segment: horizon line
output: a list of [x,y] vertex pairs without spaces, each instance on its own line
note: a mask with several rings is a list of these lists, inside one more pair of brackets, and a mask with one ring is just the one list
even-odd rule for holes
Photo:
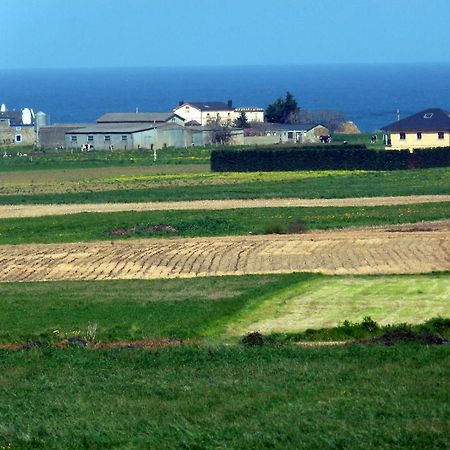
[[91,66],[47,67],[12,67],[0,69],[0,72],[11,71],[27,71],[50,70],[131,70],[154,69],[191,69],[214,68],[220,69],[233,68],[248,68],[253,67],[257,68],[286,67],[304,67],[319,66],[323,67],[330,66],[390,66],[426,65],[450,65],[450,61],[413,61],[411,62],[342,62],[296,63],[246,64],[200,64],[196,65],[146,66]]

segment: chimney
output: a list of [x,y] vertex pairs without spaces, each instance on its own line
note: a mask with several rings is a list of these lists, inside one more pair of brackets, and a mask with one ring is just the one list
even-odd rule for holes
[[232,106],[232,100],[228,100],[227,105],[228,103],[228,108],[230,108],[231,110]]
[[180,100],[179,102],[179,106],[181,106],[185,103],[184,100]]

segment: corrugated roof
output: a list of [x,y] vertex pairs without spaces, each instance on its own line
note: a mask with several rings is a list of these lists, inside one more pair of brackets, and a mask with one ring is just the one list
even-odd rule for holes
[[[95,123],[97,124],[92,124],[83,128],[77,128],[67,131],[68,134],[118,134],[123,133],[125,134],[138,132],[158,128],[169,126],[173,126],[176,124],[156,123]],[[179,125],[176,126],[183,128]]]
[[68,129],[82,128],[90,126],[90,124],[88,123],[57,123],[53,124],[40,127],[40,130],[44,129],[55,128],[70,128]]
[[386,131],[428,131],[445,131],[450,130],[450,116],[448,112],[438,108],[430,108],[385,126],[380,129]]
[[270,123],[266,124],[269,125],[268,129],[276,130],[293,131],[295,132],[308,131],[318,126],[322,126],[322,127],[326,128],[325,126],[319,123],[313,123],[305,124],[307,123],[289,124]]
[[170,120],[175,117],[177,117],[182,120],[185,120],[172,112],[144,112],[140,113],[107,113],[103,115],[97,119],[97,123],[140,123],[161,122],[166,122]]

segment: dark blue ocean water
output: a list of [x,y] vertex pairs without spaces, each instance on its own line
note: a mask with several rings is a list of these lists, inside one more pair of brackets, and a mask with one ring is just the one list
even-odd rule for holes
[[86,122],[93,121],[105,112],[134,111],[138,107],[140,111],[167,111],[176,106],[179,100],[193,101],[232,100],[236,106],[257,106],[264,107],[289,90],[295,95],[301,107],[309,109],[329,109],[342,112],[363,130],[372,131],[396,119],[395,110],[399,108],[403,117],[428,107],[439,107],[450,109],[450,64],[405,65],[349,65],[238,67],[107,69],[0,71],[0,103],[6,103],[9,108],[31,107],[36,111],[41,110],[49,114],[52,122]]

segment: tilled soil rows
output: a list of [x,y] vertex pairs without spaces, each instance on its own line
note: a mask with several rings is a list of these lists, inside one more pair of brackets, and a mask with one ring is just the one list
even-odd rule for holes
[[0,281],[85,280],[130,279],[147,279],[223,275],[304,272],[321,272],[327,274],[408,274],[450,270],[450,230],[448,222],[443,222],[441,226],[433,229],[414,227],[395,227],[376,229],[317,232],[300,235],[243,236],[235,237],[176,239],[150,239],[104,242],[57,244],[0,245]]
[[446,202],[450,201],[450,195],[417,195],[416,196],[374,197],[329,199],[312,199],[290,198],[283,199],[211,200],[184,201],[178,202],[157,202],[123,203],[78,204],[22,205],[0,205],[0,218],[16,218],[74,214],[86,212],[96,212],[145,211],[186,210],[219,210],[228,209],[294,207],[345,207],[403,205],[419,203],[427,203]]

